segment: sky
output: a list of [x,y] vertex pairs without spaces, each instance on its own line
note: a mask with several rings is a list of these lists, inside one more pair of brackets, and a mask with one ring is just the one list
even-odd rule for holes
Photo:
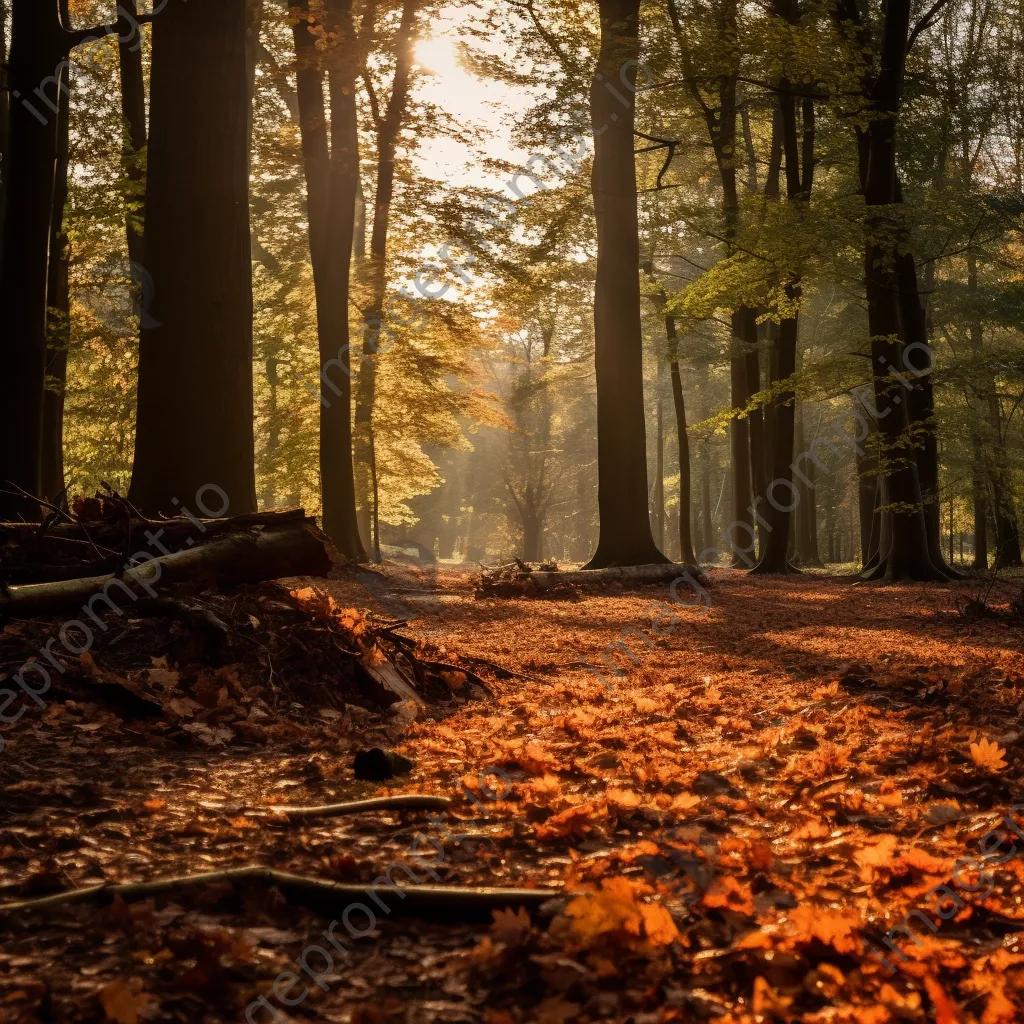
[[[423,76],[417,86],[422,96],[448,112],[461,126],[478,128],[488,154],[495,159],[506,159],[516,164],[524,164],[531,154],[512,144],[510,118],[526,104],[526,97],[521,91],[496,82],[480,79],[458,65],[458,24],[465,14],[449,7],[431,22],[416,48],[417,61],[429,74]],[[479,166],[471,149],[456,140],[437,138],[424,141],[417,158],[418,170],[428,177],[449,180],[454,186],[469,185],[499,190],[503,182],[494,170]]]

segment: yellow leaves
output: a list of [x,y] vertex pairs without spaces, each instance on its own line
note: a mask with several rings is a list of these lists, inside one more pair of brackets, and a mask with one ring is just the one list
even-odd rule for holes
[[979,742],[971,742],[970,747],[970,756],[976,766],[986,771],[995,772],[1007,767],[1007,763],[1003,758],[1006,752],[1005,748],[1001,748],[995,743],[990,741],[986,738],[982,738]]
[[874,844],[866,847],[854,853],[854,859],[860,868],[860,878],[867,883],[873,880],[879,868],[891,868],[896,854],[897,838],[891,835],[884,835]]
[[108,1021],[118,1024],[138,1024],[139,1015],[147,1010],[156,1000],[152,995],[143,991],[143,981],[138,978],[133,978],[128,981],[118,979],[102,987],[97,994]]
[[754,911],[753,895],[748,884],[743,883],[731,876],[725,876],[715,881],[703,899],[704,905],[711,908],[721,908],[753,917]]
[[572,937],[586,947],[603,938],[612,938],[629,944],[644,941],[653,946],[665,946],[679,938],[679,933],[668,911],[661,904],[640,903],[636,897],[645,887],[636,885],[620,876],[603,879],[601,891],[584,893],[571,900],[565,911]]
[[833,947],[838,953],[847,954],[858,952],[862,945],[859,937],[860,917],[853,911],[834,911],[806,905],[794,909],[790,916],[794,931],[794,938],[801,943],[809,943],[814,940]]

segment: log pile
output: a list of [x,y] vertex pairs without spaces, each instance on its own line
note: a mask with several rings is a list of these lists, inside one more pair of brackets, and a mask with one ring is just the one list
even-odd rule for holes
[[601,569],[559,570],[556,565],[546,563],[535,568],[516,558],[513,562],[492,568],[482,567],[475,594],[477,599],[502,597],[507,598],[535,597],[539,598],[577,600],[583,592],[655,584],[669,584],[686,573],[695,581],[703,583],[705,578],[697,567],[681,563],[671,563]]
[[[83,714],[91,721],[115,715],[129,732],[180,745],[216,745],[269,741],[282,731],[297,739],[303,730],[328,731],[361,722],[368,728],[386,727],[398,705],[405,718],[439,712],[489,692],[472,671],[434,661],[396,622],[378,621],[353,608],[341,607],[325,589],[275,582],[281,578],[325,576],[332,567],[332,546],[301,508],[221,520],[146,519],[116,498],[40,524],[0,523],[0,658],[15,679],[18,665],[44,665],[28,671],[24,702],[30,710],[80,729]],[[2,739],[15,740],[20,726],[4,730]]]

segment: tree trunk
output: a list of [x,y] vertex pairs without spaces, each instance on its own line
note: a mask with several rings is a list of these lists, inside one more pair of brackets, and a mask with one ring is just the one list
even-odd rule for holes
[[310,252],[317,306],[317,324],[320,361],[320,467],[324,530],[344,557],[358,560],[365,557],[357,526],[351,425],[352,393],[348,311],[355,214],[355,200],[359,185],[358,142],[355,101],[356,57],[350,0],[333,0],[332,15],[347,31],[330,57],[331,143],[329,147],[324,92],[324,70],[308,8],[298,8],[304,18],[292,25],[297,57],[298,104],[307,193]]
[[[70,100],[72,85],[72,68],[68,62],[61,70],[57,122],[57,152],[50,232],[47,290],[47,323],[46,386],[44,395],[41,479],[41,494],[51,502],[67,508],[63,450],[63,428],[68,357],[71,338],[69,273],[70,267],[69,238],[64,224],[68,194],[70,127]],[[61,0],[61,16],[67,20],[67,0]]]
[[[929,580],[946,578],[945,573],[931,562],[921,486],[903,384],[892,373],[905,374],[903,328],[897,254],[893,252],[893,240],[901,230],[891,211],[896,201],[896,136],[898,115],[902,99],[910,15],[910,0],[891,0],[885,11],[879,73],[870,94],[873,117],[867,128],[868,154],[862,189],[868,209],[865,272],[875,403],[879,424],[885,505],[882,513],[888,524],[878,566],[870,571],[870,577],[891,580]],[[905,291],[902,311],[909,307]]]
[[[638,38],[639,0],[600,0],[601,48],[590,95],[595,150],[592,177],[598,247],[595,292],[595,351],[597,400],[599,542],[588,568],[649,564],[667,561],[653,541],[648,508],[645,414],[643,387],[636,173],[634,151],[635,85]],[[607,87],[619,81],[620,75],[630,84],[622,90]]]
[[[714,542],[714,527],[711,503],[711,456],[709,443],[705,441],[703,445],[703,453],[701,461],[701,512],[703,539],[702,549],[698,556],[706,549],[711,547]],[[695,559],[695,563],[699,560]]]
[[[383,324],[383,310],[387,277],[386,271],[387,243],[394,190],[396,147],[407,109],[414,49],[415,19],[421,0],[405,0],[395,42],[395,70],[390,101],[377,123],[377,168],[373,223],[366,271],[369,287],[369,300],[363,310],[364,328],[361,363],[356,392],[355,423],[355,463],[359,507],[370,511],[371,541],[375,559],[380,561],[378,491],[373,416],[376,382],[376,359],[379,348],[378,340]],[[352,200],[358,203],[358,188]]]
[[[797,527],[797,553],[800,565],[804,567],[821,567],[822,563],[818,553],[817,536],[817,509],[816,470],[813,461],[809,461],[804,468],[802,477],[798,478],[798,494],[799,498]],[[795,451],[802,453],[807,450],[802,405],[796,417],[795,436]]]
[[656,542],[660,550],[665,548],[665,527],[666,515],[664,482],[665,452],[663,401],[660,391],[661,375],[659,371],[659,390],[656,409],[656,430],[657,434],[656,453],[656,467],[654,489],[654,514],[657,527]]
[[[799,494],[792,482],[795,427],[795,392],[789,387],[773,397],[768,413],[771,425],[771,483],[763,513],[768,525],[762,534],[763,542],[759,561],[753,572],[783,574],[795,571],[789,561],[790,539],[793,509],[799,504]],[[779,79],[778,118],[786,170],[787,202],[805,204],[809,202],[813,179],[814,105],[809,99],[803,105],[803,168],[801,173],[795,97],[788,78]],[[771,364],[771,384],[777,385],[795,376],[798,335],[798,312],[782,319],[774,336]],[[800,275],[792,274],[784,286],[787,303],[798,310],[802,293]],[[796,21],[796,5],[777,0],[776,11]]]
[[129,497],[137,507],[171,513],[178,502],[192,502],[197,493],[218,487],[232,513],[255,510],[253,403],[253,304],[248,192],[248,135],[245,0],[221,0],[216,5],[172,3],[154,21],[144,249],[144,263],[153,280],[152,319],[143,319],[140,345],[136,453]]
[[10,126],[10,98],[7,68],[8,64],[7,60],[8,54],[6,25],[8,8],[7,0],[0,0],[0,265],[2,265],[2,257],[3,227],[7,202],[7,185],[9,158]]
[[10,91],[21,99],[10,107],[9,163],[5,168],[5,186],[9,202],[3,226],[2,252],[6,255],[0,267],[0,307],[4,312],[0,328],[0,437],[7,439],[0,447],[0,519],[38,519],[39,505],[17,494],[19,490],[38,496],[41,490],[46,347],[48,257],[57,156],[59,106],[53,95],[71,44],[71,37],[60,24],[57,5],[33,0],[13,0],[11,48],[7,71]]
[[145,153],[147,142],[146,106],[141,33],[133,35],[138,16],[136,0],[119,0],[118,45],[122,118],[124,122],[124,134],[122,144],[122,168],[127,185],[126,194],[126,228],[128,252],[136,287],[144,287],[143,266],[143,236],[145,189]]

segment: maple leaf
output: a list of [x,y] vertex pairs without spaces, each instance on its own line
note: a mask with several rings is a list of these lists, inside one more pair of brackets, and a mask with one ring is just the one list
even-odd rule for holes
[[640,937],[644,918],[635,898],[634,890],[628,879],[619,876],[602,880],[602,889],[595,893],[584,893],[572,900],[566,908],[565,917],[570,920],[572,933],[583,945],[589,945],[602,936],[611,933],[621,933],[626,936]]
[[996,772],[1008,766],[1003,757],[1007,751],[1000,747],[994,742],[990,742],[987,738],[983,738],[978,742],[970,743],[970,756],[976,766],[990,772]]
[[493,921],[490,932],[494,939],[509,946],[517,946],[523,942],[531,927],[531,919],[524,907],[520,906],[515,913],[509,908],[492,911]]
[[155,1001],[155,997],[143,990],[143,981],[138,978],[133,978],[128,981],[118,979],[102,987],[98,992],[98,996],[108,1021],[118,1024],[138,1024],[140,1012],[147,1010]]
[[764,977],[759,976],[754,980],[753,995],[753,1012],[761,1018],[772,1017],[786,1020],[790,1016],[787,1011],[793,1001],[793,997],[784,997],[774,990]]

